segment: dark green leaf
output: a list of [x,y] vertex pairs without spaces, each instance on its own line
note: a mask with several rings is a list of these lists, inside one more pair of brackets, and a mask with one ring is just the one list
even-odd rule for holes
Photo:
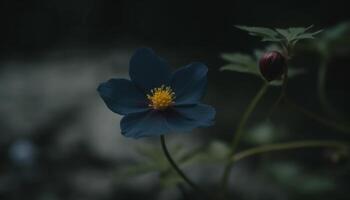
[[248,73],[252,74],[259,75],[257,64],[257,62],[252,56],[244,54],[236,53],[225,53],[221,55],[222,58],[230,63],[220,68],[220,70],[228,70],[240,72],[244,73]]
[[220,56],[225,60],[229,62],[238,64],[251,65],[253,62],[255,65],[255,62],[251,56],[246,54],[236,53],[224,53]]
[[239,26],[237,24],[236,28],[246,31],[251,35],[253,36],[257,36],[262,38],[262,41],[280,41],[280,38],[278,38],[278,33],[274,30],[269,28],[261,27],[257,27]]
[[258,66],[254,67],[257,69],[252,68],[241,65],[235,64],[230,64],[222,66],[220,70],[227,70],[239,72],[243,73],[247,73],[256,75],[260,75],[259,74],[257,67]]
[[160,173],[160,182],[161,186],[166,187],[173,187],[179,184],[179,183],[183,183],[184,181],[181,177],[172,170],[171,171]]
[[292,34],[290,33],[288,29],[282,29],[276,28],[275,30],[281,35],[288,41],[289,41],[289,37],[290,38]]
[[298,41],[304,39],[313,39],[315,35],[319,34],[323,30],[319,30],[314,32],[307,32],[313,27],[312,25],[308,27],[294,27],[286,29],[284,29],[276,28],[275,30],[285,39],[288,44],[292,44],[293,45]]

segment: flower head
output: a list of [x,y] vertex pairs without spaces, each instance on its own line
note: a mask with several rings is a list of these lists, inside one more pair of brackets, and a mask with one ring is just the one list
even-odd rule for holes
[[167,63],[150,49],[146,48],[140,48],[135,52],[130,61],[129,74],[131,80],[123,79],[112,79],[99,85],[97,90],[109,109],[118,114],[125,115],[121,121],[122,134],[127,137],[140,138],[140,137],[153,136],[174,132],[187,132],[197,127],[212,126],[215,115],[215,110],[210,106],[199,103],[205,91],[207,80],[207,67],[201,63],[192,63],[179,69],[172,73]]
[[285,73],[286,63],[286,59],[282,54],[277,51],[269,51],[271,52],[267,52],[260,58],[259,63],[260,71],[263,76],[267,81],[271,81],[275,80],[280,79],[283,74]]

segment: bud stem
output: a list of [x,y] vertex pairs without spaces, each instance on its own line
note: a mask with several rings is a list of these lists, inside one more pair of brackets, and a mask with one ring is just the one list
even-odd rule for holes
[[[233,156],[235,152],[241,138],[244,132],[243,131],[246,124],[250,116],[254,110],[260,100],[263,96],[267,90],[269,85],[266,81],[264,84],[253,99],[243,114],[241,119],[238,125],[236,130],[235,135],[232,141],[231,153],[230,156]],[[229,161],[226,166],[223,173],[221,181],[222,187],[223,192],[225,193],[229,192],[227,190],[229,178],[231,171],[231,170],[233,163],[232,161]]]
[[290,142],[273,144],[265,145],[257,147],[242,151],[236,154],[231,157],[231,161],[234,162],[248,157],[253,156],[264,153],[276,151],[295,149],[302,148],[318,148],[322,147],[335,148],[341,150],[349,148],[349,144],[343,143],[345,142],[335,141],[329,141],[315,140],[312,140],[308,141],[304,141]]

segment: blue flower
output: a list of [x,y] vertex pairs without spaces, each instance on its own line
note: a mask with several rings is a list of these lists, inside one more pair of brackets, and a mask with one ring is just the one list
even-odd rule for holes
[[210,106],[199,103],[205,91],[207,80],[207,67],[201,63],[192,63],[179,69],[172,73],[170,68],[166,62],[155,54],[151,49],[145,48],[141,48],[136,50],[130,61],[129,73],[131,80],[123,79],[111,79],[106,82],[100,84],[98,88],[99,93],[109,109],[118,114],[125,115],[120,123],[122,134],[127,137],[137,138],[149,136],[157,136],[174,132],[187,132],[197,127],[204,127],[212,125],[215,115],[215,110]]

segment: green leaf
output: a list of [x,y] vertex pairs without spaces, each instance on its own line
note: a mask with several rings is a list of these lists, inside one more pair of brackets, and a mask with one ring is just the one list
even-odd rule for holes
[[251,56],[246,54],[234,53],[225,53],[221,55],[222,58],[227,61],[231,63],[223,66],[223,67],[220,68],[220,70],[227,70],[240,72],[244,73],[248,73],[256,75],[259,75],[258,67],[257,65],[257,61]]
[[220,56],[225,60],[234,63],[238,64],[242,64],[246,65],[255,64],[255,62],[251,56],[247,54],[235,53],[224,53]]
[[290,32],[290,33],[292,37],[296,37],[296,36],[301,34],[310,29],[314,26],[312,25],[310,26],[305,28],[303,27],[292,27],[287,30]]
[[166,188],[167,187],[173,187],[179,184],[179,183],[183,183],[184,181],[181,177],[172,170],[171,171],[165,172],[160,173],[160,182],[161,186]]
[[215,160],[223,160],[227,159],[228,155],[230,155],[231,151],[231,148],[225,143],[218,141],[214,141],[210,144],[209,149],[209,155],[212,155],[210,156],[215,157]]
[[259,75],[258,72],[257,66],[254,68],[249,67],[241,65],[235,64],[230,64],[222,66],[220,70],[227,70],[239,72],[252,74]]
[[256,145],[267,144],[275,141],[281,135],[280,130],[277,130],[275,126],[269,121],[265,121],[263,122],[258,124],[248,129],[247,132],[248,134],[244,138],[245,141],[252,144]]
[[257,27],[241,26],[237,25],[236,28],[246,31],[251,35],[253,36],[257,36],[262,38],[262,41],[280,41],[280,37],[279,39],[278,34],[275,30],[269,28],[261,27]]
[[323,31],[321,30],[320,30],[313,32],[307,32],[314,26],[312,25],[308,27],[293,27],[286,29],[282,29],[278,28],[274,29],[280,34],[280,36],[284,38],[287,43],[287,44],[294,45],[298,42],[297,41],[305,39],[313,39],[315,38],[313,37]]
[[142,175],[147,173],[156,172],[160,169],[156,165],[148,163],[139,163],[137,164],[125,166],[118,170],[115,175],[117,180],[124,180],[130,178],[128,177],[132,177]]
[[222,142],[218,141],[213,141],[207,146],[206,147],[208,148],[200,148],[193,152],[189,154],[189,156],[184,160],[182,160],[184,165],[188,166],[189,165],[199,165],[206,164],[221,163],[225,163],[230,153],[230,147],[226,144]]
[[292,36],[288,29],[282,29],[276,28],[276,31],[281,35],[288,41],[290,40],[288,39]]

